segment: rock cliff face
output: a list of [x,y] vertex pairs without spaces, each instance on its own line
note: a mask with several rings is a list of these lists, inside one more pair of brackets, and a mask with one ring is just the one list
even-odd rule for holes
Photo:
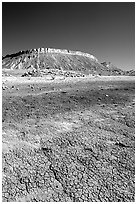
[[81,52],[79,51],[74,51],[57,49],[49,48],[37,48],[39,49],[34,49],[23,51],[13,54],[4,56],[2,59],[2,63],[3,71],[9,69],[7,70],[13,71],[21,75],[26,76],[30,75],[33,76],[41,76],[49,74],[56,75],[63,75],[67,76],[74,75],[85,75],[89,74],[96,75],[125,75],[125,72],[117,68],[111,68],[106,64],[102,63],[101,65],[97,59],[97,58],[90,54]]

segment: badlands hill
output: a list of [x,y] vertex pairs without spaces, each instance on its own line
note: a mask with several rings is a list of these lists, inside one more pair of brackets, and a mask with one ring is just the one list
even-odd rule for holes
[[[7,55],[3,57],[2,56],[2,60],[3,76],[7,75],[32,76],[37,76],[50,75],[55,76],[59,75],[68,76],[74,77],[72,76],[82,76],[90,74],[95,75],[102,75],[107,76],[114,75],[130,75],[130,72],[126,72],[122,70],[117,68],[111,64],[107,64],[106,62],[102,63],[100,63],[97,59],[97,58],[90,54],[85,53],[78,51],[63,50],[59,49],[43,48],[37,48],[39,49],[34,49],[23,51],[18,52],[18,53]],[[132,70],[132,76],[134,73],[133,72]]]

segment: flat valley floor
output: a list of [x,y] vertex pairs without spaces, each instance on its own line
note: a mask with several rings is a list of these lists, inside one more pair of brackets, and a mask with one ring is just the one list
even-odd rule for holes
[[3,202],[46,202],[50,201],[63,202],[92,202],[96,201],[101,202],[131,202],[135,201],[135,77],[89,77],[85,78],[47,80],[44,78],[3,77],[2,106],[2,137],[3,145],[2,156],[3,180],[2,184]]

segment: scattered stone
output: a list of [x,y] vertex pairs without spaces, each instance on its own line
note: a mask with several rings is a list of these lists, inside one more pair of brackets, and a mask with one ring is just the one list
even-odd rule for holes
[[99,98],[98,96],[98,100],[101,100],[100,96]]
[[118,142],[116,142],[115,145],[122,147],[131,147],[129,146],[128,146],[122,143]]
[[2,86],[2,90],[6,90],[8,88],[6,86]]
[[66,91],[61,91],[61,93],[66,94],[68,92]]
[[34,87],[32,84],[31,88],[33,89]]

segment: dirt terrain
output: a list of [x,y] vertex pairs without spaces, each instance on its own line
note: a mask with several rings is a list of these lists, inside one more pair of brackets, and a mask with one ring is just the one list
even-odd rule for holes
[[3,181],[2,185],[3,201],[8,202],[22,201],[25,202],[46,202],[50,201],[75,202],[92,202],[96,201],[103,202],[135,202],[135,81],[134,77],[102,77],[85,77],[50,80],[44,78],[14,77],[3,77],[2,96],[2,123],[3,133],[2,137],[3,143],[2,165],[3,169]]

